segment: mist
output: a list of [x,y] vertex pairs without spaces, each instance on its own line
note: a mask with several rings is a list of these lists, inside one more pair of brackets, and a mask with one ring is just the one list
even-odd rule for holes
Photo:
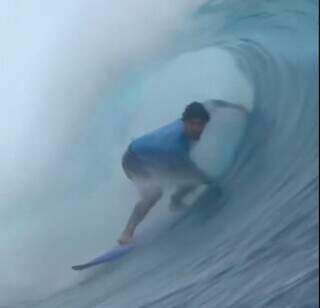
[[[17,1],[4,1],[0,2],[1,36],[0,161],[0,216],[2,253],[0,259],[0,304],[8,304],[45,297],[82,280],[84,275],[70,272],[70,266],[83,261],[112,246],[123,226],[137,197],[136,192],[121,171],[121,156],[131,139],[179,117],[184,106],[190,101],[217,98],[245,106],[249,111],[252,107],[252,92],[247,82],[239,72],[233,59],[226,51],[211,48],[203,51],[195,51],[183,56],[169,55],[177,34],[188,29],[188,18],[202,1],[163,1],[155,3],[134,0],[106,2],[81,0],[65,2]],[[202,157],[209,147],[217,148],[223,137],[211,135],[214,128],[210,128],[203,139],[196,156],[198,163],[212,166],[212,174],[218,174],[230,161],[241,134],[228,144],[231,148],[221,148],[214,158]],[[144,229],[169,216],[167,210],[160,205],[152,214]],[[228,116],[220,118],[220,130],[228,124]],[[241,115],[235,131],[245,126]],[[210,146],[207,140],[216,140]]]

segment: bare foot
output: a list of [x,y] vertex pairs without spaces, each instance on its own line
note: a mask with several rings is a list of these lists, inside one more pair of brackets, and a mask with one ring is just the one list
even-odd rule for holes
[[133,239],[131,235],[125,233],[124,232],[118,240],[118,244],[121,245],[128,245],[133,243]]

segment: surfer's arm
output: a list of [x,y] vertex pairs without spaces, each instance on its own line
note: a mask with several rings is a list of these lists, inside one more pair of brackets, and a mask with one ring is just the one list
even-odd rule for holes
[[194,180],[203,184],[211,184],[213,181],[213,179],[209,176],[202,170],[188,157],[184,157],[182,160],[183,166],[184,171],[182,172],[188,177],[194,179]]

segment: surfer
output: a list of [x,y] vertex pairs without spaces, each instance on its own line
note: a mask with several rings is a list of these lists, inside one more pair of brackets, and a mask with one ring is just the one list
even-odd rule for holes
[[133,235],[137,226],[144,218],[149,211],[162,197],[163,191],[159,183],[156,179],[162,176],[166,178],[173,178],[178,181],[183,180],[171,197],[171,202],[170,206],[171,210],[183,208],[185,206],[183,199],[201,184],[209,184],[213,180],[206,174],[193,162],[189,156],[190,151],[193,146],[200,138],[206,126],[210,119],[210,114],[200,102],[193,102],[186,107],[182,115],[182,118],[132,141],[127,150],[123,156],[122,163],[123,168],[126,175],[136,186],[141,199],[137,202],[124,230],[119,238],[118,243],[122,245],[131,243],[133,240]]

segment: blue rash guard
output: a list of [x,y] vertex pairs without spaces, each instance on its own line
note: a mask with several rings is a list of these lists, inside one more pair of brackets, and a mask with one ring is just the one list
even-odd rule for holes
[[183,121],[180,119],[132,141],[129,147],[130,150],[136,158],[135,170],[143,169],[148,170],[150,173],[160,175],[172,175],[178,177],[193,177],[201,181],[206,181],[205,176],[192,161],[189,156],[192,145],[192,141],[188,138],[184,132],[184,126]]

